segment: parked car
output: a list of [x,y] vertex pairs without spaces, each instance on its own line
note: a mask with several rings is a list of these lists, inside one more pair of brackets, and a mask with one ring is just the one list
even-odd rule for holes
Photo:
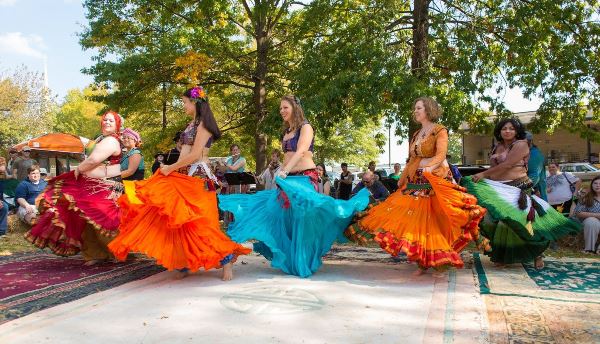
[[491,166],[487,165],[456,165],[462,177],[474,175],[478,173],[482,172],[486,170]]
[[597,168],[589,163],[560,163],[560,170],[563,172],[570,172],[583,181],[590,181],[595,177],[600,175],[600,169]]

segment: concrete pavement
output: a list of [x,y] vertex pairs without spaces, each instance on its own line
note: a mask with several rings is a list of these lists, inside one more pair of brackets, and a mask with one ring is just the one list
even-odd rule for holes
[[268,262],[258,255],[240,258],[234,268],[235,278],[230,282],[221,282],[220,271],[203,272],[175,281],[171,272],[166,272],[29,315],[0,326],[0,343],[276,343],[488,343],[486,312],[470,269],[452,271],[443,277],[435,278],[430,274],[412,277],[416,265],[338,260],[327,261],[318,273],[307,279],[288,276],[270,267]]

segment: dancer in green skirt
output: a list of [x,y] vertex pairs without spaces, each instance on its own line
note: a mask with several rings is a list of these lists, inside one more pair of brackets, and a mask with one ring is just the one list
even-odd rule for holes
[[542,254],[550,243],[566,235],[578,233],[581,229],[578,223],[566,218],[551,207],[547,202],[531,193],[533,184],[527,175],[527,164],[529,156],[529,147],[525,138],[525,131],[520,121],[515,118],[501,120],[494,129],[494,135],[497,142],[490,155],[490,169],[472,176],[463,178],[462,182],[469,192],[477,197],[479,204],[487,209],[487,214],[480,226],[480,234],[491,242],[491,252],[487,253],[497,265],[535,261],[535,267],[541,269],[544,265]]

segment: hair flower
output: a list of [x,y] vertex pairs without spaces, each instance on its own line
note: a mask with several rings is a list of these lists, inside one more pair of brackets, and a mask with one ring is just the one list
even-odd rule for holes
[[193,88],[190,93],[191,97],[191,99],[197,102],[202,101],[206,101],[206,93],[202,86],[197,86]]

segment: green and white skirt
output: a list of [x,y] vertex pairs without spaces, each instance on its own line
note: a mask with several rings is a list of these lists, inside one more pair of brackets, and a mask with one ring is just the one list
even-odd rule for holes
[[549,204],[541,198],[531,194],[531,181],[527,178],[506,182],[501,182],[485,179],[476,183],[472,181],[471,177],[464,177],[461,182],[468,192],[476,196],[479,204],[487,209],[487,215],[480,224],[480,234],[490,241],[491,252],[487,252],[493,262],[508,264],[526,262],[531,261],[542,254],[546,249],[551,241],[557,240],[567,235],[577,234],[581,229],[581,225],[575,221],[569,219],[558,212]]

